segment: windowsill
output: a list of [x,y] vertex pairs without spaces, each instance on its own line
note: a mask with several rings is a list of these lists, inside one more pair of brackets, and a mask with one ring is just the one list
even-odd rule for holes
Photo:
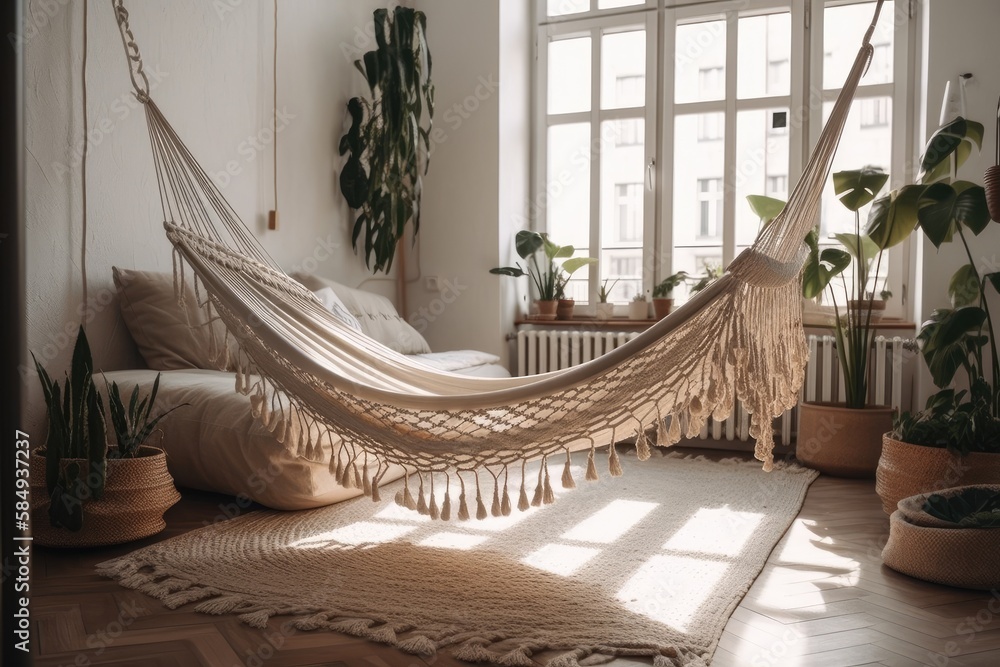
[[[625,317],[615,317],[609,320],[599,320],[594,317],[576,316],[570,320],[545,320],[519,317],[514,323],[515,327],[529,326],[536,326],[556,328],[583,328],[612,331],[617,330],[643,330],[655,324],[657,320],[650,318],[642,320],[632,320]],[[914,323],[899,319],[885,318],[881,322],[873,324],[873,328],[883,331],[906,331],[915,332],[917,327]],[[804,322],[804,329],[813,329],[832,330],[832,324],[821,320],[806,318]]]
[[[879,330],[916,331],[916,324],[902,319],[884,318],[880,322],[872,323],[872,328]],[[824,321],[823,319],[807,317],[804,320],[804,328],[809,329],[823,329],[832,331],[833,327],[833,323],[829,320]]]

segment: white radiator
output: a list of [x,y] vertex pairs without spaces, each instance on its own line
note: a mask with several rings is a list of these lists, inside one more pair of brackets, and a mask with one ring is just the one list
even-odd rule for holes
[[[575,366],[605,354],[636,336],[635,332],[608,333],[548,330],[520,330],[517,335],[518,376],[533,375]],[[901,409],[903,400],[903,379],[904,339],[899,337],[887,338],[880,336],[875,339],[869,379],[869,403]],[[810,358],[801,397],[807,401],[841,401],[845,398],[842,372],[837,358],[834,336],[807,336]],[[732,416],[721,422],[710,419],[700,433],[703,439],[749,441],[749,417],[738,404]],[[797,425],[798,410],[794,407],[775,421],[781,444],[790,444]]]

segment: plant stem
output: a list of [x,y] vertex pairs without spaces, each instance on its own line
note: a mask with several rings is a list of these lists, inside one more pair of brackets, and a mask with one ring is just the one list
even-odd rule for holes
[[[991,413],[994,418],[1000,418],[1000,392],[996,391],[1000,381],[1000,358],[997,354],[998,350],[996,336],[989,306],[985,291],[984,281],[980,274],[963,231],[962,224],[957,224],[958,231],[971,266],[980,292],[980,304],[985,313],[989,334],[991,349],[992,382],[993,394],[991,405]],[[980,356],[980,373],[984,374],[982,361]]]

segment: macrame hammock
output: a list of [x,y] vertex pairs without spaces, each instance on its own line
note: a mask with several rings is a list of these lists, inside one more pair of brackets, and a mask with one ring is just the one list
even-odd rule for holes
[[[135,94],[145,109],[167,235],[174,248],[174,275],[179,298],[184,299],[186,266],[193,270],[195,294],[210,316],[225,323],[225,340],[213,340],[212,351],[220,367],[236,368],[236,390],[250,397],[252,413],[278,440],[305,459],[325,462],[340,483],[379,500],[379,485],[392,463],[409,471],[396,502],[435,518],[450,519],[456,492],[458,519],[470,517],[466,494],[475,491],[475,514],[479,519],[511,513],[508,467],[521,465],[518,510],[554,501],[549,466],[565,461],[560,483],[573,488],[569,452],[589,448],[586,479],[597,480],[596,447],[607,445],[610,475],[622,474],[615,438],[635,435],[637,458],[645,461],[651,454],[647,431],[655,431],[654,445],[666,447],[698,434],[708,418],[727,419],[737,399],[751,416],[750,435],[756,440],[755,455],[767,472],[773,467],[773,419],[796,404],[808,356],[802,324],[799,275],[805,258],[804,238],[818,220],[821,195],[857,86],[873,54],[870,42],[884,0],[878,0],[875,17],[813,153],[783,211],[714,283],[625,345],[582,365],[533,377],[494,379],[468,377],[435,370],[397,353],[342,324],[304,286],[285,275],[244,224],[149,96],[149,86],[122,0],[113,0]],[[525,486],[525,462],[541,459],[533,498]],[[492,489],[492,509],[483,500]]]

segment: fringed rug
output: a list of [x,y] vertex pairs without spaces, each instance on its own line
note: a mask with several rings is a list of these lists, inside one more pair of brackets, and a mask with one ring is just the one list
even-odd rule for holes
[[[532,654],[557,650],[548,667],[570,667],[606,656],[652,656],[655,666],[707,666],[729,617],[761,570],[769,554],[793,520],[816,473],[790,465],[764,474],[758,463],[734,460],[720,462],[655,452],[652,459],[639,464],[632,453],[621,458],[625,476],[554,491],[558,502],[495,518],[443,523],[395,505],[391,487],[378,504],[365,497],[323,509],[295,512],[261,511],[185,534],[98,565],[100,573],[163,601],[170,608],[191,604],[195,610],[212,614],[234,613],[251,626],[264,627],[272,615],[291,615],[291,626],[300,630],[333,630],[387,644],[424,657],[446,649],[459,659],[506,665],[532,665]],[[573,459],[575,478],[583,479],[586,455]],[[482,479],[483,497],[491,496],[493,478]]]

